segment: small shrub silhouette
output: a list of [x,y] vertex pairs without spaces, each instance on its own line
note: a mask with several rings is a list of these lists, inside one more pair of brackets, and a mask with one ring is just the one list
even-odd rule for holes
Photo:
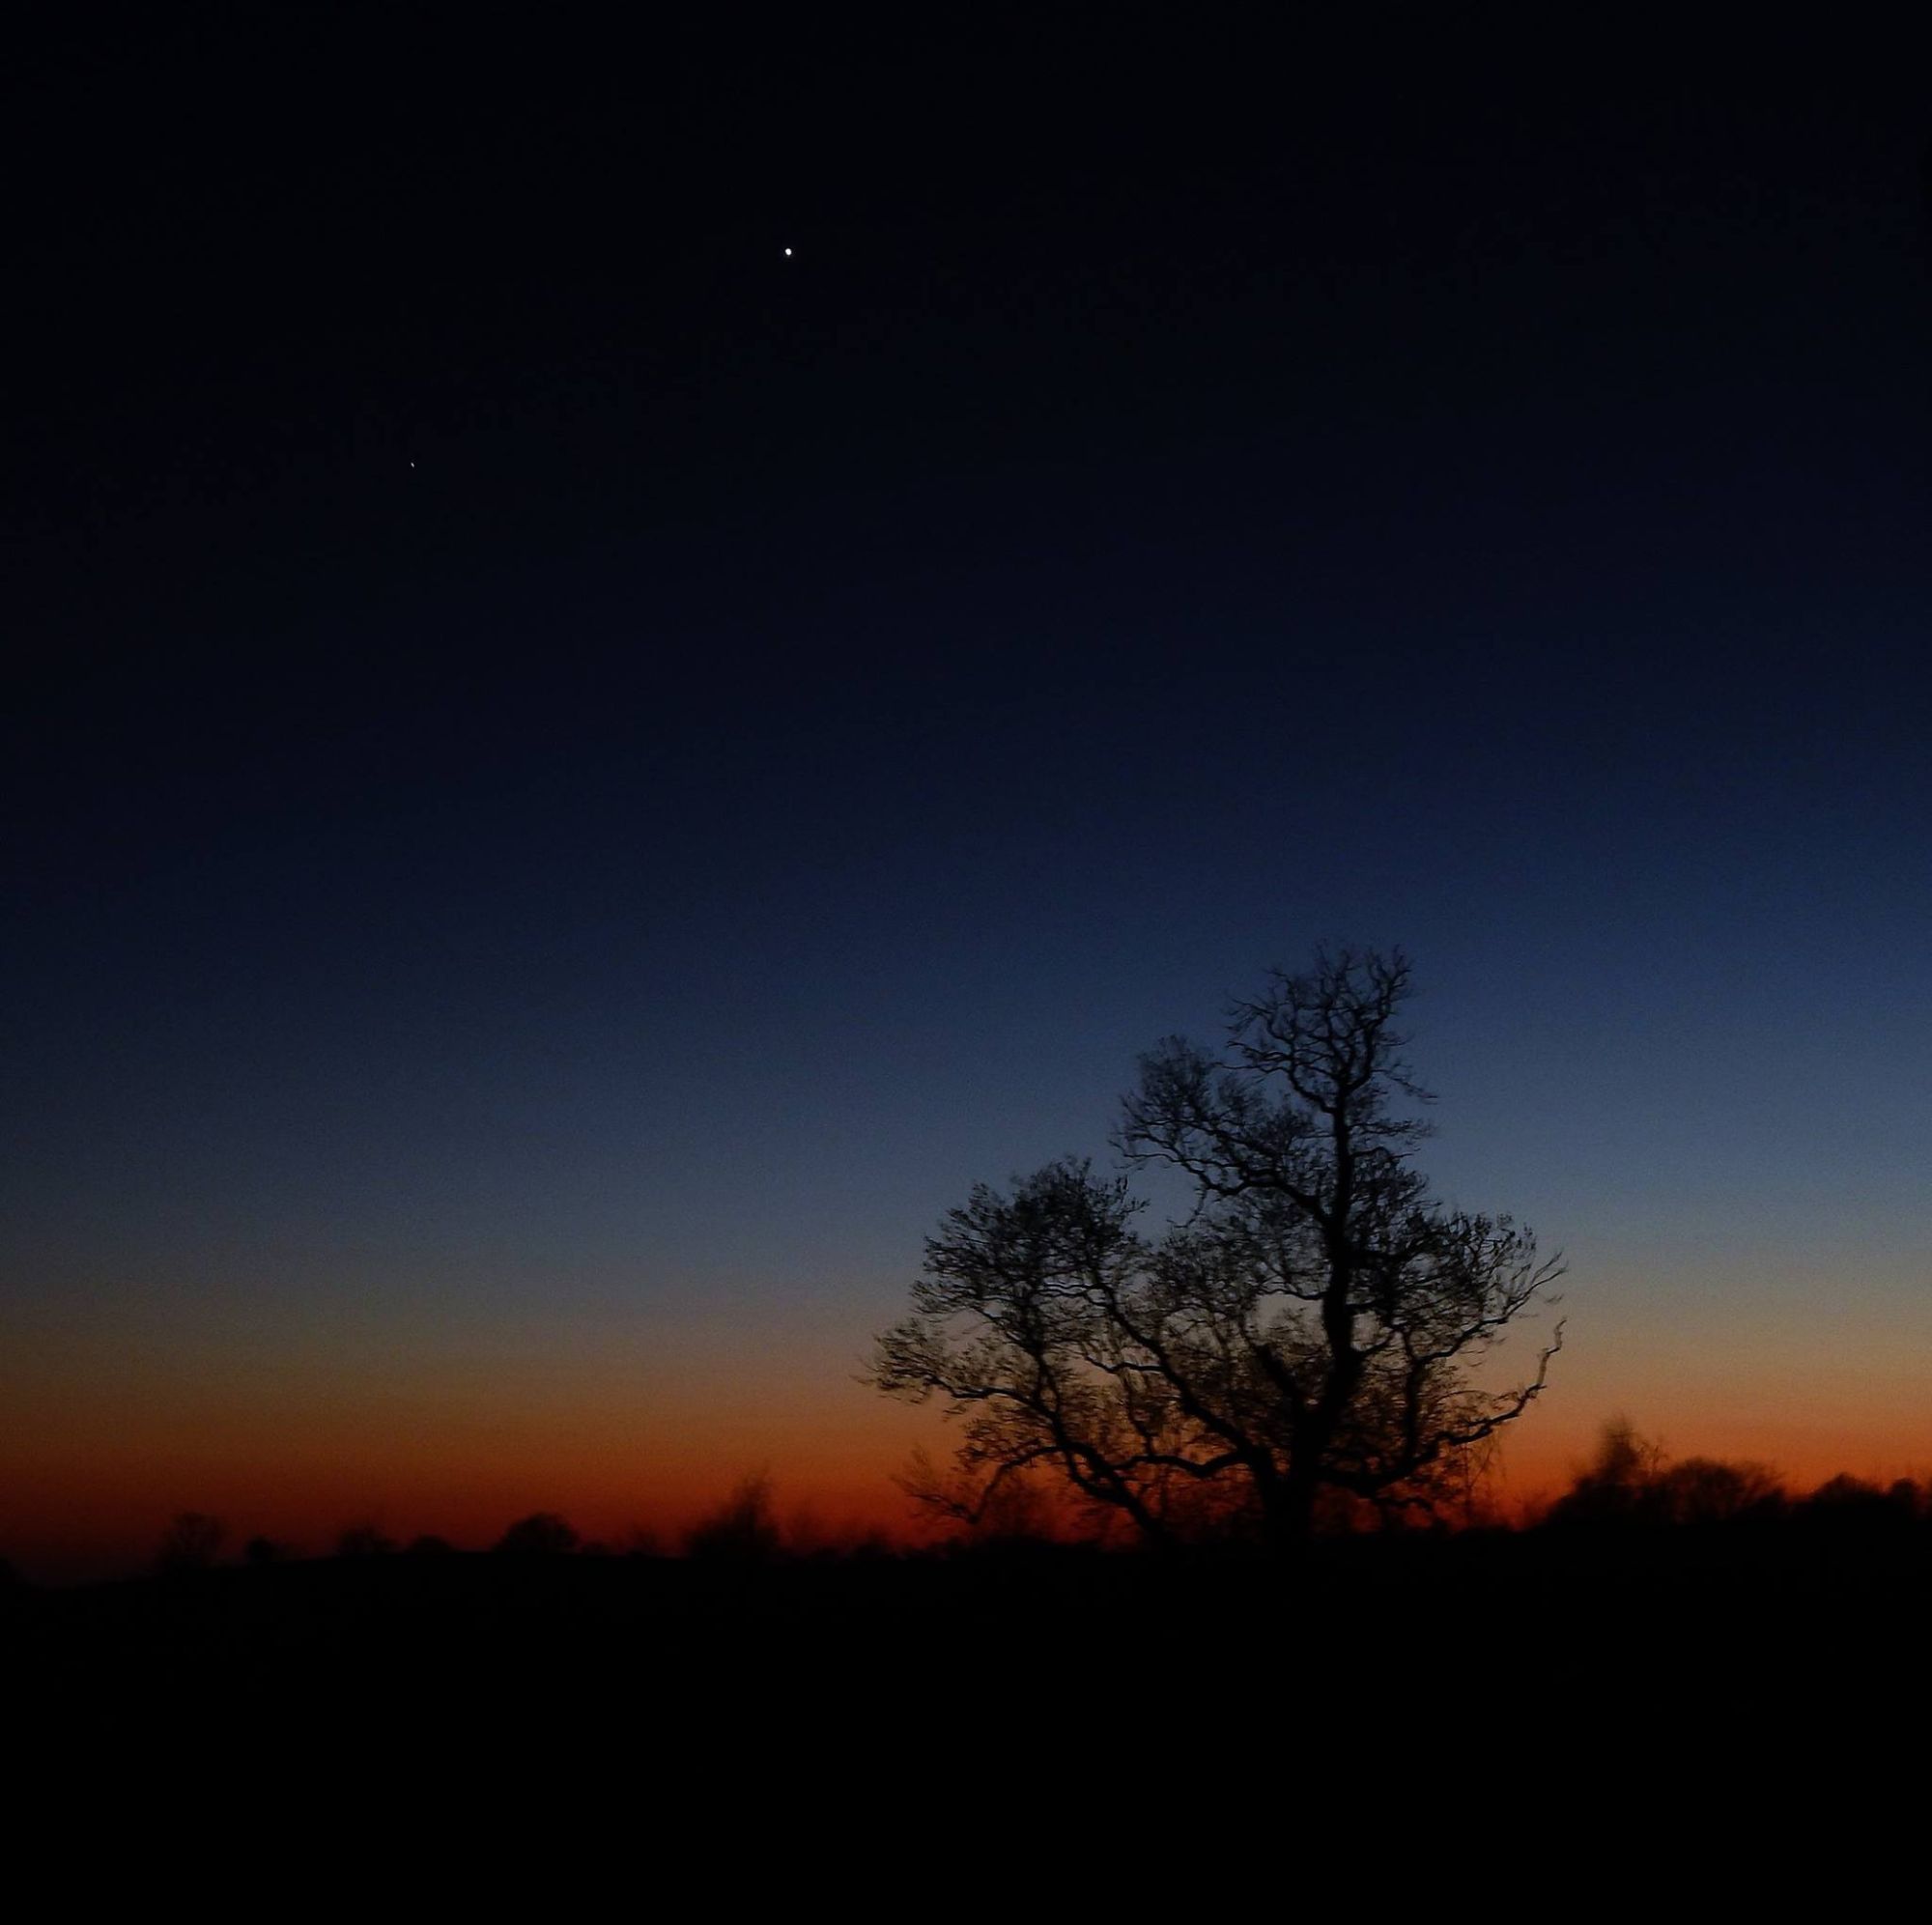
[[340,1535],[337,1543],[337,1556],[345,1558],[361,1558],[390,1555],[398,1549],[398,1544],[371,1521],[346,1528]]
[[580,1543],[579,1534],[559,1515],[549,1513],[537,1513],[517,1521],[508,1528],[495,1548],[499,1553],[522,1556],[568,1554]]
[[163,1573],[176,1574],[208,1569],[214,1563],[226,1535],[226,1528],[219,1518],[197,1512],[184,1512],[176,1516],[163,1537],[156,1555],[156,1566]]
[[1911,1526],[1918,1515],[1918,1492],[1909,1480],[1900,1479],[1887,1489],[1865,1479],[1841,1472],[1817,1487],[1804,1502],[1803,1511],[1806,1521],[1839,1531],[1856,1532],[1873,1531],[1888,1532]]

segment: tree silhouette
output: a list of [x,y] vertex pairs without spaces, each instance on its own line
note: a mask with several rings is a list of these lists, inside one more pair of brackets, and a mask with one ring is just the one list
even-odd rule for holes
[[1657,1492],[1665,1458],[1661,1445],[1637,1432],[1627,1416],[1618,1415],[1604,1422],[1593,1457],[1574,1472],[1570,1487],[1553,1503],[1548,1515],[1552,1523],[1621,1523],[1652,1520],[1659,1511]]
[[779,1554],[782,1538],[774,1514],[770,1478],[760,1473],[744,1477],[722,1505],[688,1530],[684,1544],[689,1557],[734,1563],[765,1563]]
[[561,1516],[551,1513],[537,1513],[514,1522],[496,1545],[497,1552],[513,1555],[564,1555],[576,1549],[580,1541],[578,1532]]
[[175,1573],[207,1569],[214,1563],[226,1535],[226,1527],[218,1518],[197,1512],[184,1512],[177,1515],[163,1536],[156,1557],[157,1568],[164,1572]]
[[1547,1520],[1552,1525],[1626,1525],[1708,1527],[1773,1518],[1782,1512],[1787,1497],[1775,1472],[1763,1464],[1694,1457],[1671,1462],[1662,1445],[1636,1431],[1627,1417],[1617,1416],[1605,1423],[1593,1457],[1574,1473],[1570,1486],[1550,1507]]
[[1670,1465],[1660,1480],[1660,1492],[1665,1517],[1675,1525],[1707,1526],[1775,1518],[1783,1509],[1786,1495],[1776,1473],[1769,1466],[1751,1461],[1731,1461],[1694,1456]]
[[1917,1519],[1918,1491],[1910,1480],[1895,1480],[1888,1488],[1851,1474],[1839,1473],[1819,1486],[1804,1501],[1804,1516],[1813,1523],[1824,1523],[1839,1529],[1885,1530],[1908,1526]]
[[938,1396],[964,1427],[953,1481],[918,1493],[959,1517],[975,1516],[1015,1477],[1051,1469],[1088,1505],[1125,1518],[1156,1543],[1207,1527],[1247,1526],[1279,1548],[1298,1547],[1326,1505],[1433,1509],[1492,1438],[1539,1396],[1561,1337],[1559,1324],[1527,1378],[1500,1391],[1483,1386],[1474,1367],[1562,1272],[1509,1217],[1473,1214],[1435,1203],[1410,1158],[1428,1127],[1406,1108],[1432,1100],[1411,1079],[1394,1021],[1411,981],[1403,956],[1343,950],[1297,977],[1275,972],[1260,998],[1236,1005],[1223,1055],[1173,1038],[1144,1058],[1116,1140],[1128,1165],[1175,1172],[1185,1181],[1187,1214],[1161,1236],[1143,1235],[1126,1177],[1099,1177],[1086,1161],[1055,1161],[1003,1194],[981,1184],[928,1241],[910,1316],[879,1337],[868,1380],[915,1402]]
[[347,1527],[339,1534],[336,1546],[336,1556],[347,1559],[380,1557],[393,1554],[398,1548],[396,1542],[372,1520]]

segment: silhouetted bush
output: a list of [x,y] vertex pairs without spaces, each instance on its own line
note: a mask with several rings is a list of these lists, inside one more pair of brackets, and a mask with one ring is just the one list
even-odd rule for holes
[[453,1554],[453,1546],[442,1537],[431,1534],[424,1534],[413,1539],[406,1548],[410,1556],[445,1556]]
[[178,1515],[164,1534],[157,1551],[156,1566],[162,1572],[173,1574],[207,1569],[214,1563],[226,1535],[225,1525],[215,1517],[196,1512],[185,1512]]
[[580,1541],[578,1533],[558,1515],[548,1513],[537,1513],[519,1520],[508,1528],[495,1548],[500,1553],[525,1556],[567,1554],[576,1548]]
[[1914,1524],[1918,1515],[1918,1491],[1908,1479],[1882,1489],[1875,1482],[1841,1473],[1818,1486],[1804,1502],[1803,1513],[1808,1522],[1840,1530],[1899,1530]]
[[286,1562],[291,1554],[287,1546],[265,1536],[255,1536],[243,1545],[242,1556],[245,1563],[252,1567],[264,1567]]
[[718,1510],[690,1529],[684,1542],[687,1554],[695,1558],[737,1562],[767,1562],[779,1554],[781,1537],[773,1512],[770,1480],[761,1474],[745,1478]]
[[1655,1507],[1662,1521],[1685,1525],[1729,1524],[1747,1520],[1767,1520],[1782,1514],[1787,1496],[1776,1475],[1768,1466],[1748,1461],[1734,1462],[1698,1457],[1682,1460],[1662,1471],[1654,1481]]
[[339,1536],[336,1548],[337,1556],[344,1558],[361,1558],[391,1555],[398,1549],[397,1543],[371,1521],[346,1528]]
[[1551,1505],[1546,1521],[1557,1526],[1714,1526],[1769,1520],[1782,1515],[1789,1500],[1776,1474],[1764,1464],[1694,1457],[1670,1464],[1661,1446],[1637,1433],[1627,1418],[1617,1417],[1605,1424],[1594,1458],[1575,1474],[1570,1488]]

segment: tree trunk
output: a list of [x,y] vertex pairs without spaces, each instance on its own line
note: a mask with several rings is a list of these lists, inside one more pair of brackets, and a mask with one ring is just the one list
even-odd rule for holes
[[1320,1486],[1318,1470],[1319,1453],[1305,1454],[1298,1450],[1296,1460],[1286,1477],[1275,1480],[1263,1491],[1264,1539],[1269,1553],[1286,1561],[1298,1562],[1305,1556],[1313,1534],[1314,1513]]

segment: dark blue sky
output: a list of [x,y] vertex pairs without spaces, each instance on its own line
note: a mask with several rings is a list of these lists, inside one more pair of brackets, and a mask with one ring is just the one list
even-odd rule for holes
[[760,1360],[797,1313],[836,1404],[848,1354],[895,1305],[924,1231],[974,1181],[1104,1140],[1135,1053],[1328,938],[1405,945],[1419,966],[1418,1062],[1444,1098],[1433,1166],[1465,1202],[1519,1208],[1577,1260],[1578,1377],[1600,1401],[1671,1356],[1855,1313],[1932,1357],[1924,1192],[1928,977],[1927,114],[1884,47],[1790,41],[1718,64],[1420,41],[1222,42],[1174,17],[882,40],[830,29],[746,56],[697,39],[519,41],[433,11],[244,24],[193,13],[46,34],[11,81],[9,178],[25,183],[9,365],[7,831],[5,1290],[34,1330],[309,1329],[319,1301],[436,1344],[496,1316],[525,1332],[671,1312]]

